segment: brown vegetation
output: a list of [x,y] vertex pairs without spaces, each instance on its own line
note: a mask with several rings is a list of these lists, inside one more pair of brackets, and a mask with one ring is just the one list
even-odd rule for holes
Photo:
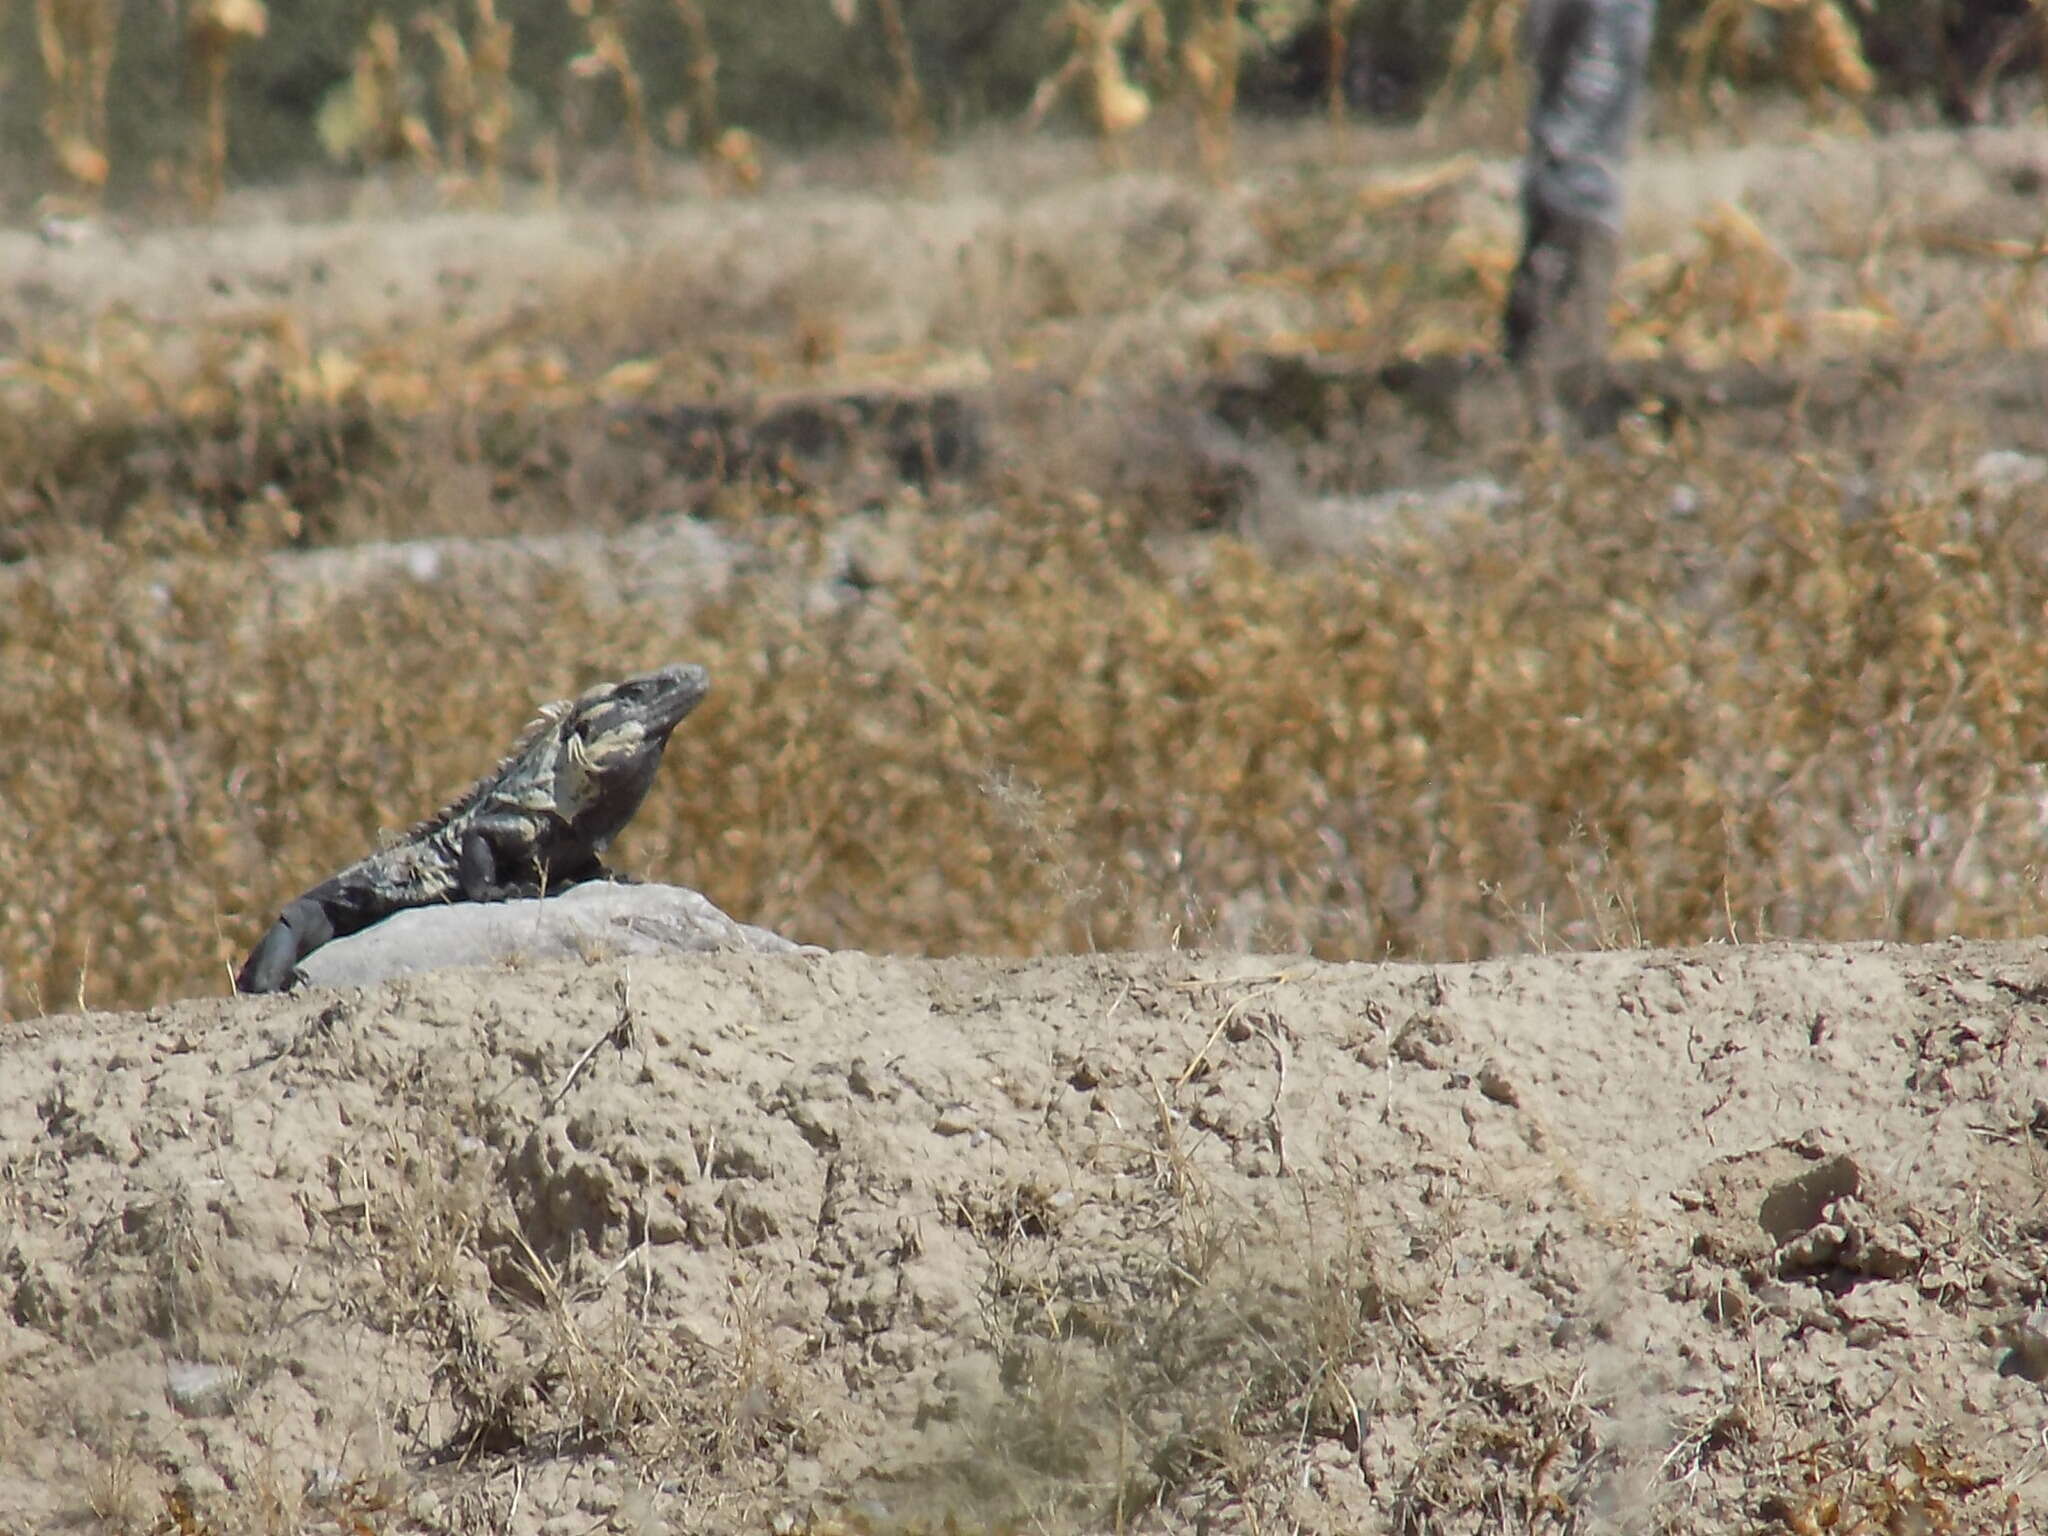
[[[1215,517],[1196,464],[1136,433],[1178,362],[1306,336],[1369,361],[1486,339],[1510,231],[1473,243],[1485,192],[1460,168],[1308,196],[1282,172],[1233,213],[1181,195],[1107,224],[1050,193],[1009,225],[1006,276],[962,260],[938,289],[913,276],[929,346],[961,324],[1000,371],[997,460],[975,483],[876,492],[822,478],[704,484],[622,438],[637,406],[846,372],[882,283],[819,246],[757,308],[663,252],[563,291],[529,341],[489,313],[391,331],[300,326],[288,304],[238,329],[129,315],[50,321],[8,386],[7,539],[16,559],[0,624],[0,733],[6,740],[0,966],[13,1012],[213,991],[276,903],[464,785],[537,701],[622,669],[681,657],[707,662],[717,684],[629,839],[627,867],[698,885],[729,910],[814,942],[901,951],[1016,953],[1198,940],[1349,956],[1481,956],[1524,947],[2033,931],[2048,573],[2034,528],[2041,488],[1974,486],[1959,472],[1981,448],[2036,447],[2025,388],[2000,415],[1998,347],[2041,339],[1995,319],[2017,301],[2000,245],[1842,230],[1840,256],[1808,255],[1802,292],[1731,257],[1759,216],[1713,213],[1623,276],[1625,354],[1777,367],[1812,429],[1769,407],[1765,437],[1706,418],[1626,431],[1616,449],[1570,464],[1337,411],[1328,392],[1286,406],[1266,452],[1294,455],[1302,497],[1490,468],[1520,495],[1511,512],[1350,538],[1348,558],[1290,559],[1270,519],[1189,544],[1179,531]],[[702,607],[637,601],[573,573],[398,582],[319,595],[280,552],[379,537],[616,529],[688,505],[742,556],[741,572]],[[1838,406],[1802,378],[1825,349],[1886,343],[1914,311],[1924,336],[1981,337],[1983,399],[1880,397],[1884,370],[1863,370]],[[1154,302],[1248,224],[1260,233],[1220,292],[1283,294],[1295,328],[1185,330],[1187,310]],[[1183,244],[1159,247],[1159,221],[1186,218]],[[1810,252],[1831,232],[1778,228]]]
[[[1521,0],[1426,6],[1403,0],[1259,0],[1220,8],[1208,0],[1034,0],[1032,7],[978,0],[937,7],[880,0],[854,47],[827,13],[855,16],[854,0],[794,0],[770,20],[681,0],[635,7],[588,0],[520,7],[518,48],[489,0],[392,0],[374,7],[313,5],[256,34],[251,7],[201,2],[123,10],[102,0],[36,0],[32,7],[0,7],[0,49],[41,65],[15,71],[0,102],[0,146],[15,155],[0,196],[19,207],[41,197],[169,208],[182,156],[165,148],[192,145],[200,208],[229,170],[246,184],[278,180],[330,159],[360,166],[436,166],[435,138],[447,138],[445,196],[467,206],[473,186],[460,172],[472,143],[482,164],[476,190],[493,206],[497,172],[524,167],[544,186],[564,165],[574,181],[647,195],[688,181],[656,148],[653,126],[706,162],[715,184],[745,185],[760,163],[759,146],[889,130],[918,163],[940,137],[1035,117],[1034,85],[1086,80],[1074,99],[1115,160],[1128,134],[1161,106],[1216,175],[1227,165],[1239,106],[1307,110],[1320,95],[1334,122],[1350,107],[1407,116],[1429,101],[1504,138],[1514,130],[1521,78],[1511,59]],[[1980,121],[2033,109],[2039,94],[2047,14],[2021,0],[1843,6],[1832,0],[1676,0],[1660,9],[1666,68],[1695,127],[1708,106],[1720,125],[1740,118],[1748,91],[1789,91],[1847,123],[1876,91],[1888,120],[1910,115],[1933,89],[1957,118]],[[185,109],[160,83],[176,79],[187,50],[195,79]],[[232,139],[234,165],[208,165]],[[432,50],[399,48],[418,35]]]
[[112,0],[35,0],[35,22],[39,55],[45,83],[44,133],[51,155],[71,189],[95,198],[108,178],[107,135],[108,83],[117,42],[117,9]]

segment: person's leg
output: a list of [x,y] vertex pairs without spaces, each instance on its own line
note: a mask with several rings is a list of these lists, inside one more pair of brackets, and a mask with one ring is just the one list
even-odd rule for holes
[[1520,377],[1530,429],[1547,435],[1594,425],[1590,417],[1607,392],[1608,307],[1618,262],[1622,210],[1621,173],[1646,67],[1653,7],[1650,0],[1531,0],[1523,42],[1536,76],[1523,181],[1524,245],[1508,294],[1504,323],[1506,356]]
[[1505,316],[1505,355],[1519,378],[1530,429],[1541,435],[1558,435],[1596,399],[1604,388],[1608,300],[1617,259],[1617,242],[1612,231],[1597,222],[1560,214],[1532,202],[1527,208],[1525,244],[1509,290]]

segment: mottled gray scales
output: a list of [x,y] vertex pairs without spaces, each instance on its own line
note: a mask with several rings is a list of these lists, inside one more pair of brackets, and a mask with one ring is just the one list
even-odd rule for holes
[[294,984],[300,960],[330,940],[360,931],[401,910],[455,901],[485,902],[533,897],[609,876],[600,856],[645,801],[672,731],[708,692],[708,676],[701,666],[677,665],[594,687],[575,699],[547,705],[496,767],[441,811],[412,828],[404,837],[330,877],[289,904],[244,962],[235,983],[241,993],[281,991]]

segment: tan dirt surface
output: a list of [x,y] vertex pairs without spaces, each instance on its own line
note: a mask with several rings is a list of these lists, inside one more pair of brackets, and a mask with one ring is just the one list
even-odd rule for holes
[[1930,948],[1734,948],[1378,966],[1172,952],[1015,961],[728,955],[429,973],[372,988],[0,1024],[0,1530],[471,1532],[910,1530],[1516,1531],[2039,1530],[2048,1519],[2042,1275],[2048,1252],[2048,947],[1959,943]]

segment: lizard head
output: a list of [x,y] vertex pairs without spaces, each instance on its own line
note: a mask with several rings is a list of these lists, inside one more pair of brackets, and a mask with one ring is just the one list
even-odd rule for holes
[[708,672],[700,665],[679,664],[594,687],[577,698],[558,726],[564,746],[598,775],[604,775],[608,765],[660,754],[673,730],[709,692]]
[[[631,783],[644,795],[672,731],[708,693],[708,672],[699,665],[674,665],[587,690],[562,714],[555,728],[563,751],[558,765],[556,792],[560,806],[582,809],[604,801]],[[639,803],[635,794],[626,814]]]
[[619,681],[595,686],[578,697],[545,704],[494,770],[407,835],[415,840],[478,816],[524,818],[527,828],[548,827],[584,856],[603,849],[637,811],[653,783],[670,734],[709,692],[708,673],[699,665],[674,665]]

